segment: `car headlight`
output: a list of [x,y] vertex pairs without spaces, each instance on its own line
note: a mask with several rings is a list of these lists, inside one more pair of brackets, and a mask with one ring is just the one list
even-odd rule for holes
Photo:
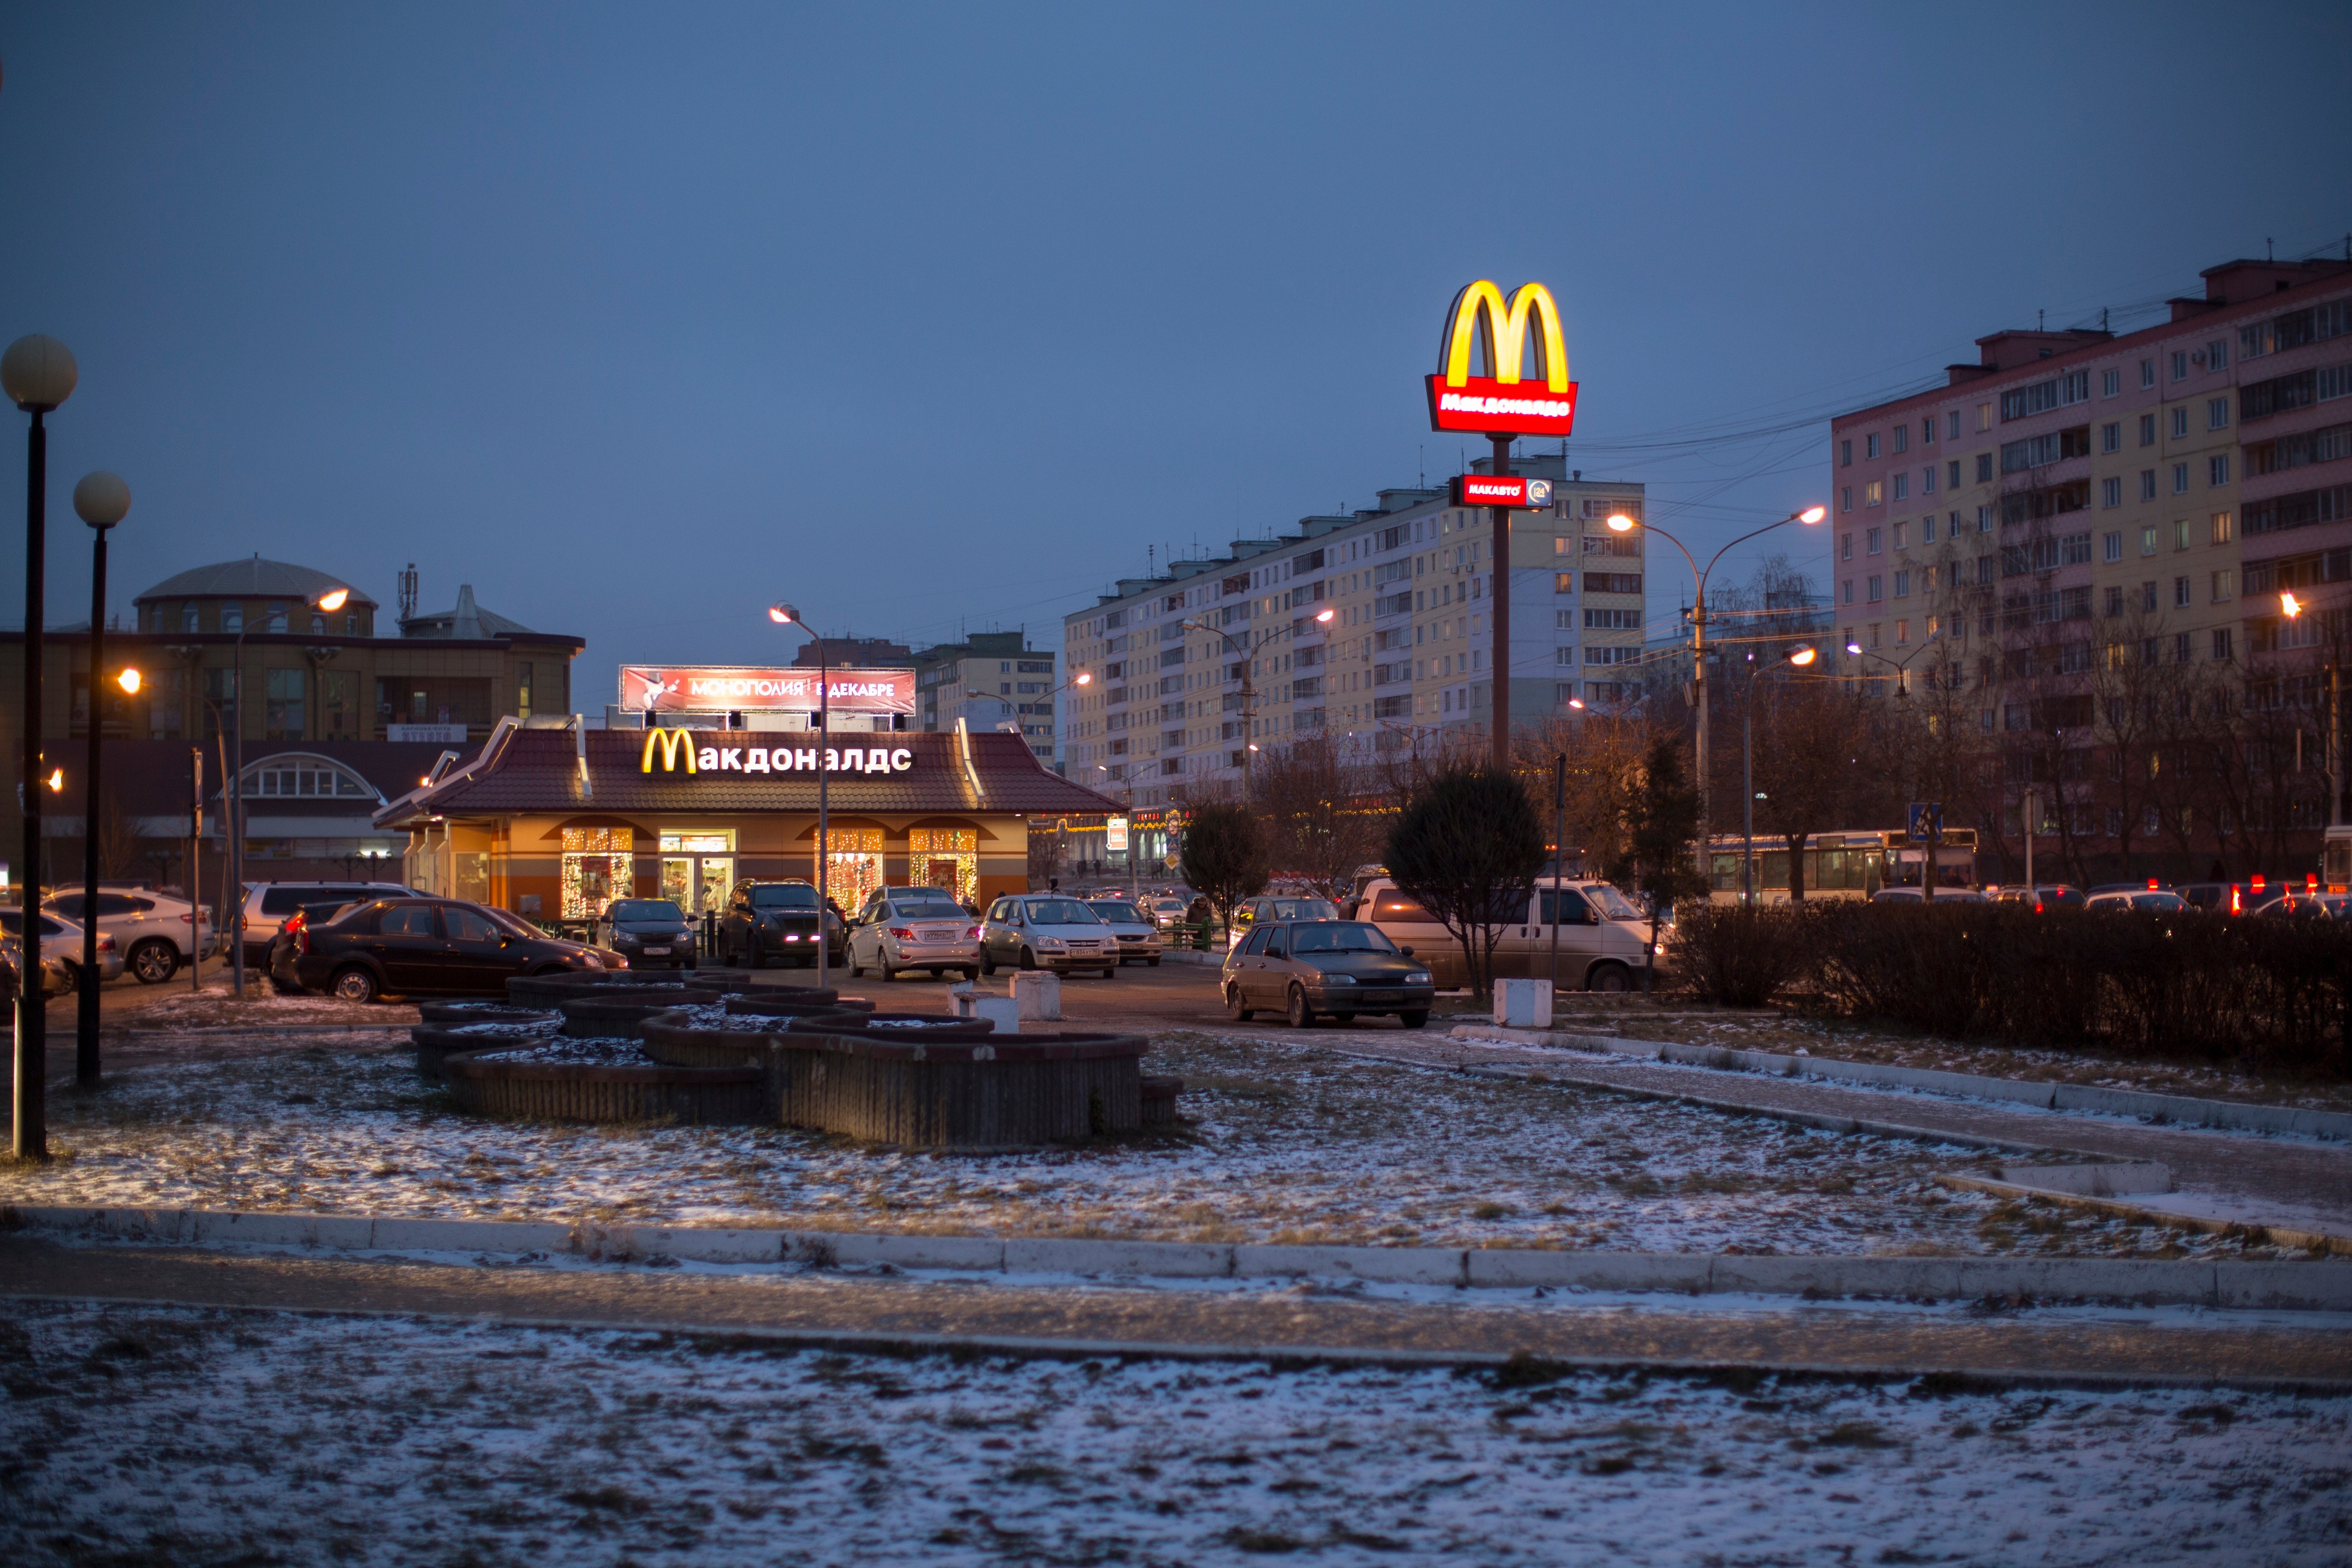
[[1432,983],[1432,974],[1427,971],[1409,972],[1404,977],[1404,984],[1427,984]]
[[1326,974],[1323,978],[1326,985],[1351,985],[1357,983],[1353,976],[1343,974]]

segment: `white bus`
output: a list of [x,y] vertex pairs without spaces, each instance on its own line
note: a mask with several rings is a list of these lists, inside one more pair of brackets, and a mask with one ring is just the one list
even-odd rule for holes
[[[1805,850],[1803,889],[1806,897],[1867,899],[1885,888],[1920,887],[1925,868],[1926,847],[1897,830],[1838,830],[1813,835]],[[1945,827],[1938,846],[1936,885],[1937,892],[1979,890],[1976,831],[1971,828]],[[1736,835],[1710,837],[1708,847],[1710,899],[1717,903],[1737,903],[1742,899],[1744,850],[1748,841]],[[1790,853],[1782,837],[1759,836],[1754,841],[1754,897],[1761,903],[1786,903],[1790,897]]]

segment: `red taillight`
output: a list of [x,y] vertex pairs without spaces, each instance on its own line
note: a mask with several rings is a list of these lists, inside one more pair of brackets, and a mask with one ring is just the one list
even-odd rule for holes
[[2044,905],[2038,899],[2034,905],[2034,912],[2038,914],[2045,912]]
[[887,933],[895,939],[909,942],[915,940],[916,934],[910,928],[891,927],[887,929]]
[[2147,885],[2149,890],[2158,890],[2159,886],[2158,878],[2149,878]]
[[976,925],[970,930],[967,934],[969,940],[982,940],[983,933],[983,928]]
[[307,920],[304,914],[299,910],[286,921],[282,931],[289,938],[298,955],[307,956],[310,952],[307,927]]

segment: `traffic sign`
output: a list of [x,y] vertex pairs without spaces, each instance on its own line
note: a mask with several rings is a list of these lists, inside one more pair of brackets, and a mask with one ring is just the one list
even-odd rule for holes
[[1941,802],[1911,803],[1907,809],[1907,838],[1914,842],[1927,842],[1932,837],[1939,843],[1942,828],[1943,808]]

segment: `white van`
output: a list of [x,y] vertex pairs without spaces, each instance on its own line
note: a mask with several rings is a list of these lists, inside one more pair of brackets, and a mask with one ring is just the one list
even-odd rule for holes
[[[1494,978],[1550,978],[1556,931],[1559,988],[1617,993],[1638,988],[1652,924],[1612,883],[1590,879],[1538,878],[1525,910],[1513,910],[1497,924],[1494,955]],[[1438,989],[1459,989],[1468,984],[1467,963],[1455,939],[1432,914],[1402,892],[1389,878],[1379,878],[1365,888],[1365,903],[1354,918],[1371,921],[1400,946],[1411,945],[1417,959],[1430,965]]]

